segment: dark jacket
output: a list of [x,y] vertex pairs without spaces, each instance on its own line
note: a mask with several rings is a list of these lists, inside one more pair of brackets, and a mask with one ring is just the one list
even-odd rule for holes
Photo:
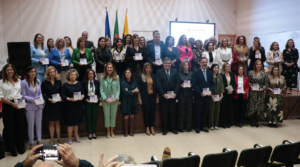
[[[233,95],[234,93],[234,91],[236,87],[236,84],[234,74],[231,72],[229,72],[230,76],[230,85],[231,85],[233,90],[232,93]],[[228,87],[227,79],[225,75],[225,74],[222,73],[221,75],[223,80],[224,90],[226,91],[224,91],[227,95],[228,90],[225,88]]]
[[208,70],[206,70],[207,80],[206,82],[201,68],[199,68],[193,72],[192,79],[192,86],[194,89],[194,97],[196,98],[200,98],[203,91],[203,88],[209,88],[209,91],[213,92],[214,88],[214,80],[213,76],[212,71]]
[[[84,101],[86,101],[86,99],[89,99],[88,93],[88,89],[90,85],[87,83],[90,83],[86,80],[84,80],[83,82],[82,80],[82,85],[84,93]],[[100,101],[100,95],[101,97],[100,92],[100,82],[98,80],[94,80],[93,82],[95,87],[95,95],[97,95],[98,101],[99,103]]]
[[[155,61],[155,46],[154,42],[150,42],[152,43],[148,43],[147,48],[147,60],[152,66],[154,75],[156,72],[156,71],[164,67],[162,65],[160,66],[154,66],[153,64]],[[160,54],[161,52],[160,56],[163,61],[165,50],[165,45],[162,43],[158,44],[160,45]]]
[[103,73],[104,69],[104,65],[108,63],[108,62],[112,62],[112,54],[110,50],[108,49],[106,49],[106,53],[104,56],[101,50],[100,51],[99,53],[97,49],[95,49],[94,52],[94,57],[96,64],[96,73]]
[[[147,100],[149,95],[148,92],[147,82],[143,82],[142,79],[141,75],[139,75],[137,81],[138,86],[140,95],[141,95],[142,104],[145,105],[143,104],[148,104],[148,100]],[[151,75],[151,76],[153,83],[153,93],[155,99],[156,97],[157,92],[156,87],[156,78],[154,74]]]
[[[126,52],[125,60],[128,62],[128,68],[131,68],[134,72],[136,69],[137,64],[140,64],[140,67],[142,71],[143,65],[147,60],[147,48],[143,48],[139,47],[138,52],[136,49],[129,46],[128,45]],[[135,61],[133,58],[134,55],[135,57],[135,53],[140,53],[142,54],[143,60]]]
[[[249,71],[253,70],[255,61],[259,59],[256,59],[255,56],[255,51],[251,50],[253,49],[251,47],[249,54],[250,52],[249,57],[250,61],[251,60],[249,67],[248,71],[249,69]],[[266,60],[265,50],[262,48],[260,48],[261,58],[262,64],[262,68],[264,67],[264,63]]]
[[[128,115],[137,114],[138,110],[137,100],[138,96],[138,93],[132,93],[132,89],[133,90],[136,88],[138,88],[137,82],[135,80],[129,85],[124,79],[121,83],[121,100],[122,98],[121,106],[121,110],[123,114]],[[126,89],[127,87],[127,91]]]
[[160,100],[164,100],[166,99],[162,96],[168,92],[166,91],[175,91],[173,92],[177,95],[179,94],[180,86],[180,78],[179,74],[176,69],[171,68],[170,71],[170,82],[168,79],[166,72],[164,68],[158,70],[156,74],[156,87],[158,92],[160,96],[159,95]]

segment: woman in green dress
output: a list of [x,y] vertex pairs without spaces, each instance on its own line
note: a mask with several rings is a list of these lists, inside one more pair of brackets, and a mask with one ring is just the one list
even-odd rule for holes
[[[139,91],[137,83],[135,79],[134,78],[134,74],[132,70],[133,69],[127,68],[124,72],[121,84],[121,100],[122,98],[121,106],[121,110],[124,116],[124,136],[127,137],[128,135],[128,122],[130,122],[130,132],[130,136],[134,136],[133,132],[134,120],[134,115],[137,114],[138,110],[137,100]],[[130,117],[130,121],[129,120]]]
[[266,94],[265,103],[266,103],[265,110],[265,116],[269,122],[269,127],[273,127],[275,128],[277,127],[277,123],[281,123],[283,120],[283,95],[286,90],[286,84],[285,77],[281,75],[280,74],[278,65],[276,68],[276,66],[272,68],[272,69],[269,76],[269,86]]

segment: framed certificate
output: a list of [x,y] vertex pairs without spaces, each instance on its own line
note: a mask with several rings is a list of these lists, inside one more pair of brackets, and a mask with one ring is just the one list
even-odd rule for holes
[[281,61],[280,57],[276,57],[275,60],[277,62]]
[[95,103],[97,102],[97,96],[95,95],[90,95],[90,102]]
[[81,92],[75,92],[73,93],[74,97],[73,96],[74,100],[81,100]]
[[81,58],[80,61],[81,64],[86,65],[87,63],[87,62],[86,58]]
[[62,66],[69,66],[69,64],[68,60],[61,60]]
[[219,101],[219,95],[213,95],[213,97],[215,101],[215,102]]
[[107,97],[108,101],[113,102],[115,100],[114,95],[108,95]]
[[238,94],[243,93],[244,93],[243,88],[241,87],[237,87],[237,92]]
[[274,94],[275,94],[279,95],[280,93],[280,88],[274,88]]
[[57,92],[57,94],[53,94],[52,96],[52,100],[56,102],[60,101],[60,96]]
[[244,56],[240,56],[240,60],[246,60],[246,57]]
[[38,97],[34,97],[34,102],[35,100],[36,105],[44,104],[43,98],[40,96],[36,96]]
[[185,61],[189,62],[189,58],[185,57],[184,57],[183,61]]
[[25,108],[26,104],[24,99],[19,100],[17,101],[18,103],[18,107],[21,108]]
[[229,91],[233,91],[233,89],[231,85],[230,84],[227,88],[226,86],[226,90]]
[[115,54],[115,57],[117,61],[122,60],[122,58],[120,54]]
[[258,59],[258,58],[261,59],[261,53],[255,53],[255,58]]
[[49,63],[49,59],[47,58],[41,58],[40,60],[43,64],[44,65],[48,65]]
[[209,88],[203,88],[203,92],[205,95],[209,95],[210,93]]
[[190,80],[184,80],[184,81],[183,85],[184,83],[183,87],[188,88],[190,88],[191,87]]
[[253,84],[252,87],[253,87],[253,91],[259,91],[259,84]]
[[174,91],[167,91],[168,98],[170,99],[174,97]]
[[135,60],[142,60],[142,54],[140,53],[135,53]]
[[156,58],[158,59],[155,59],[155,63],[158,65],[161,65],[162,64],[162,60],[160,58]]

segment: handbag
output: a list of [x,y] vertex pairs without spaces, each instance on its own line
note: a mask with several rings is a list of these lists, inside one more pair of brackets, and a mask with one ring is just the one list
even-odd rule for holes
[[0,160],[4,158],[5,158],[5,153],[4,144],[4,140],[2,136],[0,134]]

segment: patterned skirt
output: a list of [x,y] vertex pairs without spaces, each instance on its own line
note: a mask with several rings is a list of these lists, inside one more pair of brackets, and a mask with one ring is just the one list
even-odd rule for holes
[[277,123],[282,123],[283,121],[283,98],[279,96],[278,97],[274,97],[266,96],[265,101],[265,110],[264,117],[265,117],[267,121],[271,121]]

